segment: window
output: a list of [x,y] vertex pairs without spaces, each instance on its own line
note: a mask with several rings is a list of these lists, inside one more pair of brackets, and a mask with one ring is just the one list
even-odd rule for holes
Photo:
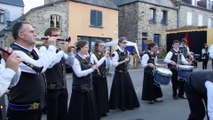
[[203,24],[203,16],[202,15],[198,15],[198,26],[202,26]]
[[149,23],[155,24],[156,22],[156,9],[152,8],[150,8],[149,21]]
[[192,5],[197,6],[197,0],[192,0]]
[[187,25],[192,25],[192,13],[191,12],[187,12]]
[[168,12],[166,11],[161,11],[161,17],[162,15],[161,24],[165,25],[169,24],[167,22],[168,15]]
[[158,46],[159,48],[160,46],[160,34],[154,34],[154,44],[155,42]]
[[142,34],[142,44],[141,48],[142,46],[142,51],[144,51],[147,47],[148,46],[144,43],[145,42],[143,41],[148,39],[148,33],[144,32]]
[[213,28],[213,18],[208,18],[208,28]]
[[2,10],[0,10],[0,24],[4,24],[5,16],[4,11]]
[[61,23],[62,19],[61,16],[54,14],[50,16],[50,27],[54,27],[61,28]]
[[208,0],[206,1],[207,3],[207,9],[212,10],[212,6],[211,8],[212,4],[211,2],[213,1]]
[[97,10],[91,10],[90,15],[90,26],[93,27],[102,27],[102,12]]

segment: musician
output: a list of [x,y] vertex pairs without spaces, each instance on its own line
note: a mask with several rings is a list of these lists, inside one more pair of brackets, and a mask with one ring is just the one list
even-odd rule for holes
[[[185,58],[184,56],[179,49],[179,42],[178,40],[174,40],[172,46],[173,47],[167,54],[164,60],[165,63],[167,63],[169,68],[172,72],[172,84],[173,94],[173,98],[176,99],[180,98],[182,99],[186,99],[186,97],[184,95],[184,80],[178,80],[178,74],[177,65],[184,64],[191,64],[191,62],[188,62]],[[178,89],[178,93],[177,95],[177,91]]]
[[[22,59],[19,58],[12,50],[13,49],[8,48],[4,48],[4,50],[10,53],[11,53],[11,55],[5,54],[7,53],[2,52],[2,55],[3,59],[1,59],[0,70],[0,96],[2,100],[1,101],[0,106],[1,104],[0,113],[0,120],[4,120],[5,118],[6,113],[5,110],[5,103],[4,98],[5,100],[4,93],[7,92],[8,87],[12,87],[12,86],[16,85],[19,79],[21,71],[20,70],[18,66],[21,61],[22,63]],[[5,62],[6,60],[6,64]]]
[[154,102],[163,102],[162,97],[163,96],[161,88],[159,84],[154,81],[154,77],[153,72],[154,67],[159,66],[164,66],[157,63],[157,56],[155,54],[157,51],[157,47],[155,43],[150,43],[149,45],[148,43],[148,48],[142,57],[141,64],[143,68],[144,66],[144,76],[143,83],[142,96],[142,100],[148,100],[149,105],[150,104],[154,104]]
[[90,62],[90,58],[88,55],[88,42],[84,40],[82,40],[77,42],[76,47],[77,53],[74,59],[73,66],[72,64],[73,71],[73,75],[72,92],[69,107],[69,120],[98,120],[100,119],[98,116],[97,110],[95,97],[92,83],[93,81],[92,76],[92,72],[93,72],[98,69],[97,65],[91,65]]
[[[47,100],[46,98],[47,106],[47,120],[66,120],[67,118],[67,111],[68,95],[66,79],[66,72],[65,68],[66,66],[66,61],[68,61],[67,63],[71,63],[69,64],[71,67],[74,57],[74,55],[69,47],[71,47],[68,42],[64,41],[57,41],[58,47],[56,52],[62,50],[65,52],[66,52],[62,57],[53,67],[46,70],[45,73],[46,78],[47,82]],[[61,32],[59,28],[51,27],[47,29],[46,28],[44,35],[47,36],[59,38],[61,34]],[[68,54],[65,54],[67,53],[68,51]]]
[[101,117],[102,116],[106,116],[109,111],[108,93],[107,80],[107,70],[112,66],[112,62],[109,56],[109,52],[108,51],[104,51],[104,42],[101,40],[97,40],[95,44],[93,53],[91,55],[91,59],[90,59],[92,64],[97,64],[98,68],[99,66],[99,71],[97,71],[97,70],[93,72],[93,86],[96,98],[97,105],[98,111]]
[[[8,120],[36,120],[41,119],[41,110],[42,110],[44,106],[45,90],[45,81],[44,77],[42,73],[43,72],[49,67],[54,64],[57,60],[59,58],[65,53],[59,51],[56,55],[56,39],[50,37],[47,41],[49,48],[41,47],[39,51],[35,46],[35,40],[36,34],[33,28],[28,22],[24,21],[21,22],[18,22],[14,24],[12,32],[13,38],[14,36],[15,41],[11,46],[15,53],[20,57],[26,62],[30,63],[31,65],[21,63],[19,66],[21,70],[21,75],[18,84],[10,89],[9,95],[8,112]],[[34,66],[41,68],[41,70],[39,71],[35,71]]]
[[182,53],[187,60],[188,58],[193,56],[191,54],[189,48],[186,44],[186,38],[182,38],[181,41],[181,45],[180,43],[179,48]]
[[206,112],[207,109],[208,113],[209,120],[213,120],[213,107],[212,109],[213,103],[213,71],[211,70],[203,70],[201,71],[196,71],[192,72],[186,82],[185,89],[186,94],[190,109],[190,114],[188,118],[188,120],[203,120],[205,116]]
[[201,53],[202,53],[202,62],[203,60],[202,67],[203,69],[207,69],[208,62],[209,58],[208,45],[205,43],[203,46]]
[[115,51],[114,51],[112,59],[113,64],[115,67],[115,71],[114,75],[111,89],[109,102],[110,104],[110,108],[113,109],[117,109],[117,108],[123,111],[131,109],[134,109],[135,107],[139,107],[139,104],[134,87],[132,83],[132,81],[128,71],[128,67],[130,59],[130,54],[124,48],[126,47],[127,41],[125,37],[120,37],[118,41],[118,49]]

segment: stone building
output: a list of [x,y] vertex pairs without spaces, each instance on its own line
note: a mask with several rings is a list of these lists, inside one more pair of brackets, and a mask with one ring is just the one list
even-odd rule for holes
[[212,15],[213,15],[212,8],[212,1],[208,0],[198,0],[200,1],[194,0],[112,0],[118,6],[119,10],[119,36],[126,36],[130,41],[137,42],[138,46],[140,50],[144,50],[146,47],[143,41],[147,39],[151,39],[161,47],[166,46],[166,30],[171,29],[175,29],[180,27],[191,26],[205,26],[212,27],[213,22]]
[[198,0],[200,1],[194,0],[182,0],[178,1],[176,0],[172,0],[172,1],[177,8],[178,9],[177,13],[177,21],[179,24],[180,25],[176,27],[193,26],[208,26],[209,28],[213,28],[213,5],[213,1],[209,0]]
[[[61,29],[62,33],[62,38],[65,38],[69,36],[72,38],[72,43],[75,43],[76,41],[84,39],[89,41],[90,47],[91,47],[97,39],[101,39],[106,42],[118,38],[118,10],[116,6],[111,2],[107,0],[101,0],[103,1],[95,0],[45,0],[43,6],[37,7],[31,10],[21,17],[17,19],[14,23],[17,21],[21,21],[26,20],[30,22],[33,26],[37,34],[38,39],[43,36],[45,30],[49,27],[57,27]],[[5,46],[8,46],[11,42],[12,38],[11,33],[12,26],[6,28],[0,32],[0,41],[5,41]]]
[[151,39],[152,40],[160,46],[164,46],[166,41],[166,34],[165,30],[167,29],[171,29],[176,28],[176,8],[173,3],[169,0],[124,0],[113,0],[115,4],[119,7],[119,36],[126,36],[128,40],[135,42],[137,42],[140,51],[145,49],[145,45],[143,41],[147,39]]

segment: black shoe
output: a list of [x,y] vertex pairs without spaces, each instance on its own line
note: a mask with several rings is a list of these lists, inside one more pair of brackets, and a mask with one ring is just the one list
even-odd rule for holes
[[183,99],[188,99],[186,97],[182,95],[183,96],[178,96],[178,98]]
[[173,99],[177,100],[179,98],[177,96],[173,96]]
[[107,116],[106,112],[105,114],[101,114],[101,117],[106,117]]
[[154,100],[151,100],[146,103],[150,104],[154,104]]
[[120,108],[121,111],[126,111],[126,108]]

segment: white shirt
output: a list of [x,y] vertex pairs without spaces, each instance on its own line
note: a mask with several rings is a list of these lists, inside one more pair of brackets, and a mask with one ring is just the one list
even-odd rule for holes
[[212,44],[209,49],[209,54],[211,59],[213,59],[213,44]]
[[[112,58],[112,62],[113,66],[117,67],[119,63],[118,64],[119,56],[117,52],[118,51],[115,51],[113,52],[114,56]],[[121,50],[119,51],[124,52],[124,50],[122,50],[118,45],[118,50]],[[129,52],[127,50],[127,52],[129,56]]]
[[213,120],[213,83],[209,81],[206,81],[205,84],[205,86],[207,90],[207,103],[208,115],[210,119],[211,120]]
[[[92,68],[91,68],[84,70],[81,69],[80,61],[76,58],[74,58],[74,61],[72,66],[73,70],[77,77],[81,77],[86,76],[94,71],[93,70]],[[79,53],[78,55],[83,59],[84,59],[88,56],[81,56]],[[88,62],[90,62],[89,60]]]
[[110,68],[112,66],[112,62],[110,58],[111,57],[104,57],[106,56],[102,57],[99,61],[97,58],[95,54],[93,52],[90,57],[90,61],[93,65],[95,61],[96,64],[97,62],[98,67],[102,64],[103,64],[104,61],[106,61],[106,68]]
[[4,63],[2,59],[1,61],[0,68],[0,96],[1,96],[5,93],[9,86],[10,87],[15,86],[17,84],[20,77],[21,72],[19,68],[17,72],[16,72],[10,68],[5,68],[5,61]]
[[[171,57],[172,59],[173,53],[174,52],[169,51],[166,56],[164,60],[164,62],[168,64],[172,62]],[[181,52],[181,63],[186,64],[190,64],[185,58],[183,54]],[[178,50],[173,49],[177,52]]]
[[[142,57],[141,63],[142,67],[145,67],[143,68],[147,67],[149,58],[149,55],[148,54],[144,54]],[[155,56],[154,63],[154,65],[159,65],[157,62],[157,56]],[[154,53],[152,52],[148,51],[152,54]]]
[[64,56],[66,60],[66,64],[70,66],[72,66],[74,61],[75,55],[73,52],[70,52],[64,55]]
[[[58,51],[60,52],[56,53],[56,47],[51,45],[48,48],[48,49],[44,46],[40,47],[39,51],[37,48],[33,48],[36,52],[38,54],[39,58],[38,60],[35,60],[30,57],[25,53],[22,51],[18,50],[14,50],[14,52],[26,62],[30,63],[38,67],[43,67],[42,72],[46,71],[46,69],[50,68],[50,66],[54,65],[56,63],[61,59],[64,54],[64,52],[62,51]],[[29,73],[33,73],[36,74],[36,73],[33,69],[26,65],[22,63],[21,62],[19,66],[21,70],[21,71]],[[16,43],[14,43],[21,47],[27,50],[27,49],[20,45]]]

